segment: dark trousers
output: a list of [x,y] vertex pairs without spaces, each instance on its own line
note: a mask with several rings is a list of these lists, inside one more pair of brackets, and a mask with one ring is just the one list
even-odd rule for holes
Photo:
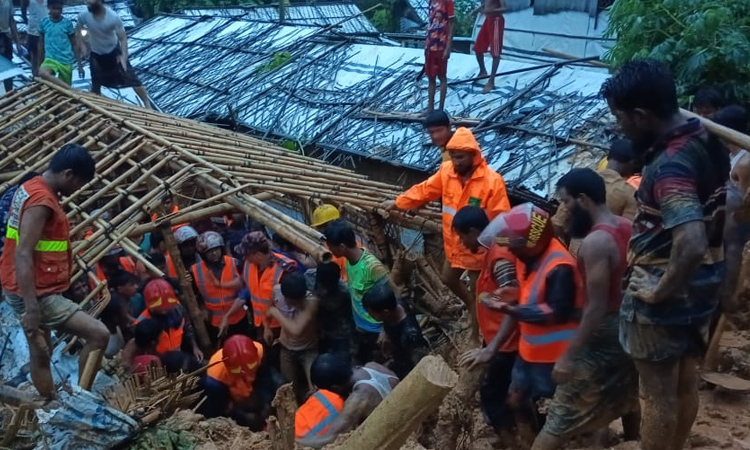
[[[13,45],[12,41],[10,37],[4,34],[0,33],[0,55],[12,61],[13,57]],[[10,78],[3,81],[6,93],[13,89],[13,83],[12,78]]]
[[486,420],[493,428],[509,430],[513,427],[513,414],[507,404],[507,399],[510,386],[512,369],[518,353],[513,353],[498,353],[491,359],[489,363],[479,391],[481,408]]

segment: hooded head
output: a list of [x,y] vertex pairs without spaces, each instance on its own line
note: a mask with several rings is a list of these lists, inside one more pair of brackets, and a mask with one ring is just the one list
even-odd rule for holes
[[456,174],[460,176],[470,175],[473,170],[484,162],[479,145],[471,131],[467,128],[463,127],[459,127],[454,133],[452,137],[446,145],[446,149],[449,153],[451,160],[453,163]]

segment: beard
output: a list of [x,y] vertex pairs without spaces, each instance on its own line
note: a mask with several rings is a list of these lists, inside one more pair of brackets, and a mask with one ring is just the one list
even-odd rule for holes
[[92,13],[98,13],[102,11],[103,7],[101,4],[91,4],[87,5],[88,10]]
[[589,212],[577,205],[570,211],[570,215],[567,224],[567,232],[574,238],[583,238],[587,236],[593,227],[593,220]]

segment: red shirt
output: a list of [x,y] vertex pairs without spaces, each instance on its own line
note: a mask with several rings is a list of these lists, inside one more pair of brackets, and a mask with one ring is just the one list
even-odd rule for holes
[[429,6],[429,19],[425,49],[429,51],[443,51],[447,48],[450,29],[450,25],[449,21],[455,17],[454,4],[454,0],[431,0]]
[[[619,264],[611,273],[610,278],[610,292],[608,300],[608,311],[612,312],[619,310],[622,299],[622,280],[628,266],[627,261],[627,255],[628,245],[632,232],[632,223],[627,219],[616,215],[618,222],[617,228],[606,224],[600,224],[592,227],[591,232],[601,230],[611,235],[617,245]],[[585,284],[585,268],[579,255],[577,265]]]

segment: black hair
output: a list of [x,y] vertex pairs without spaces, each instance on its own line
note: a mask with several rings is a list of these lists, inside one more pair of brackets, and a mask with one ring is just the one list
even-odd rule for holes
[[64,4],[64,0],[48,0],[48,6],[61,6],[61,8]]
[[336,289],[339,283],[341,275],[341,268],[333,262],[324,263],[318,264],[316,268],[316,287],[321,286],[329,290]]
[[74,176],[86,182],[88,182],[93,179],[96,169],[96,164],[86,148],[78,144],[66,144],[55,153],[50,161],[49,166],[50,171],[56,173],[62,172],[70,169]]
[[345,219],[338,219],[331,222],[325,229],[323,234],[324,234],[329,245],[344,245],[348,248],[355,248],[357,245],[356,236],[352,227]]
[[717,109],[721,108],[723,104],[723,100],[721,95],[715,88],[711,87],[701,87],[696,93],[693,100],[693,108],[698,107],[711,107]]
[[628,139],[616,139],[611,144],[607,159],[623,163],[629,163],[639,158],[638,157],[635,152],[633,142]]
[[557,185],[558,190],[564,188],[570,196],[577,197],[584,194],[590,198],[598,205],[606,204],[606,189],[604,179],[598,174],[592,170],[587,168],[578,168],[573,169],[558,180]]
[[152,344],[158,340],[162,331],[162,326],[155,319],[144,319],[135,325],[133,333],[136,345],[141,348],[144,348]]
[[639,108],[650,111],[657,117],[661,119],[667,119],[679,111],[677,92],[674,78],[668,67],[653,59],[637,59],[629,62],[622,66],[618,72],[604,82],[600,91],[601,95],[619,109],[630,111]]
[[278,248],[284,251],[292,251],[297,250],[296,246],[295,246],[289,241],[284,238],[278,233],[274,233],[272,240],[276,244]]
[[118,289],[118,288],[126,285],[132,283],[138,284],[138,278],[133,274],[124,270],[120,270],[109,278],[108,282],[110,287],[114,289]]
[[193,372],[201,368],[201,363],[193,356],[181,351],[168,351],[161,355],[160,359],[166,372],[171,375],[178,374],[185,369],[189,372]]
[[30,180],[40,175],[40,173],[32,171],[27,173],[19,180],[18,185],[21,185]]
[[247,234],[248,233],[258,231],[262,232],[266,237],[270,239],[270,237],[267,228],[261,223],[257,221],[251,220],[246,225]]
[[297,271],[284,273],[279,281],[281,292],[284,296],[284,297],[297,300],[303,299],[306,295],[307,291],[307,285],[303,274]]
[[370,310],[380,312],[387,310],[392,310],[396,309],[398,302],[395,294],[389,284],[387,278],[373,286],[363,297],[362,302],[363,306],[366,310]]
[[152,249],[159,249],[161,243],[164,242],[164,236],[161,230],[156,230],[150,234],[149,241],[151,250]]
[[481,231],[485,229],[489,224],[489,219],[485,211],[481,207],[468,205],[461,208],[454,216],[452,224],[452,228],[460,233],[465,234],[469,232],[472,228]]
[[748,130],[748,113],[746,109],[739,105],[730,105],[720,109],[713,117],[712,120],[716,123],[724,126],[741,133],[746,134]]
[[424,121],[424,125],[426,128],[433,127],[442,126],[451,127],[450,119],[446,112],[442,110],[436,110],[429,113],[426,117]]
[[151,263],[153,265],[158,267],[163,265],[166,264],[166,258],[164,254],[160,253],[151,253],[146,256]]
[[344,385],[349,381],[353,373],[351,366],[347,361],[332,353],[325,353],[318,356],[314,361],[311,367],[310,372],[311,380],[314,385],[320,389],[331,390],[332,387]]

